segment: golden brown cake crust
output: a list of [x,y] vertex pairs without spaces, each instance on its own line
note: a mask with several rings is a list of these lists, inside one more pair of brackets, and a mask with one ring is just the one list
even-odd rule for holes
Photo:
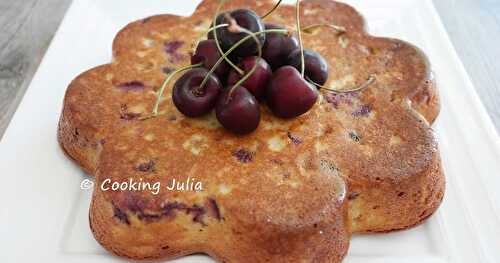
[[[429,125],[439,114],[439,100],[427,58],[415,47],[401,40],[373,37],[365,34],[363,18],[351,6],[327,0],[307,0],[302,2],[303,25],[330,23],[346,27],[347,33],[338,35],[325,28],[304,35],[305,46],[320,52],[330,63],[330,77],[327,85],[337,89],[347,89],[363,82],[371,75],[376,75],[377,81],[364,91],[345,94],[324,93],[310,112],[293,120],[276,119],[264,106],[261,125],[253,134],[241,137],[227,133],[217,123],[213,114],[199,119],[187,119],[174,108],[169,89],[160,107],[161,117],[142,121],[138,117],[147,115],[151,110],[166,72],[187,64],[194,44],[205,35],[218,1],[205,0],[190,17],[160,15],[131,23],[119,32],[113,44],[113,63],[91,69],[77,77],[68,87],[59,127],[59,142],[67,154],[97,180],[90,211],[91,227],[96,239],[108,250],[118,255],[135,259],[169,259],[193,253],[205,253],[222,262],[340,262],[347,252],[351,232],[383,232],[407,228],[421,222],[437,209],[444,194],[444,178],[435,137]],[[203,191],[160,191],[157,195],[147,191],[103,191],[98,187],[107,180],[121,182],[131,179],[168,186],[172,180],[185,181],[189,178],[203,183]],[[273,6],[272,1],[229,1],[226,8],[247,7],[262,15]],[[293,27],[293,6],[282,6],[266,21]]]

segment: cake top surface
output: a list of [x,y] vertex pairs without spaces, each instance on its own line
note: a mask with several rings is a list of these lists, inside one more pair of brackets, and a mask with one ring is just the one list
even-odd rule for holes
[[[160,15],[131,23],[118,34],[113,45],[113,62],[88,71],[75,79],[68,90],[65,102],[74,118],[85,125],[86,129],[92,131],[91,137],[99,141],[100,152],[96,173],[98,185],[107,179],[120,182],[132,178],[169,185],[172,179],[183,183],[190,179],[203,183],[203,191],[180,192],[162,191],[155,196],[149,192],[111,191],[105,193],[107,199],[120,209],[134,212],[153,218],[166,207],[181,204],[191,207],[210,207],[212,200],[224,204],[224,209],[244,215],[243,221],[267,221],[285,225],[309,224],[341,208],[347,193],[345,180],[349,178],[360,181],[375,176],[387,176],[396,181],[401,178],[418,174],[426,168],[436,150],[436,142],[427,120],[413,109],[409,99],[430,80],[428,61],[418,49],[402,41],[370,36],[364,30],[364,22],[361,16],[349,6],[332,1],[310,0],[302,2],[302,22],[304,26],[322,23],[339,25],[346,28],[346,34],[336,34],[327,28],[318,28],[311,33],[303,35],[305,47],[310,47],[324,56],[330,65],[329,79],[326,85],[335,89],[349,89],[364,82],[373,74],[377,80],[367,88],[359,92],[343,93],[322,92],[319,100],[311,111],[297,118],[284,120],[273,116],[265,106],[261,107],[262,120],[258,129],[249,135],[238,136],[224,130],[218,123],[213,113],[199,119],[185,117],[173,105],[169,86],[160,105],[160,117],[144,120],[139,118],[150,113],[166,73],[190,63],[190,55],[199,39],[205,38],[218,2],[214,0],[205,0],[190,17]],[[265,21],[283,25],[294,29],[294,7],[282,6]],[[226,8],[251,8],[261,15],[275,4],[271,1],[247,1],[235,0],[227,3]]]

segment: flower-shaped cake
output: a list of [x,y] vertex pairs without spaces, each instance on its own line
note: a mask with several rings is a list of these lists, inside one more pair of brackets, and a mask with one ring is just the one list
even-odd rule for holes
[[[141,119],[151,112],[166,73],[188,64],[193,47],[206,34],[219,1],[204,0],[191,17],[160,15],[131,23],[118,33],[113,45],[113,62],[87,71],[75,79],[67,90],[59,130],[59,140],[66,153],[96,180],[90,211],[90,224],[96,239],[108,250],[118,255],[135,259],[168,259],[194,253],[205,253],[222,262],[340,262],[347,252],[351,232],[384,232],[408,228],[422,222],[438,208],[444,194],[444,180],[436,140],[430,125],[438,114],[439,104],[429,65],[424,55],[414,46],[399,40],[369,36],[365,31],[363,18],[352,7],[329,0],[307,0],[302,2],[302,25],[333,24],[347,28],[344,34],[334,34],[329,28],[318,28],[303,36],[305,45],[322,54],[329,63],[330,77],[326,85],[335,89],[347,89],[362,84],[372,75],[377,80],[362,91],[346,93],[323,92],[315,106],[303,116],[288,120],[275,118],[266,107],[262,105],[262,121],[256,132],[243,136],[233,135],[220,127],[213,113],[201,118],[186,118],[173,105],[169,86],[160,105],[160,117]],[[227,2],[227,8],[250,8],[261,14],[272,8],[275,2],[269,0],[253,1],[236,0]],[[266,20],[294,28],[294,6],[282,6]],[[153,187],[156,183],[162,186],[157,192]]]

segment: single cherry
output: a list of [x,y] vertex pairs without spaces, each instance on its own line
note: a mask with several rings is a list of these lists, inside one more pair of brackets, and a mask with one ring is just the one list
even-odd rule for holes
[[318,94],[316,87],[306,81],[300,74],[297,69],[291,66],[283,66],[274,72],[273,76],[267,91],[267,102],[269,107],[276,116],[283,118],[291,118],[299,116],[305,113],[311,109],[317,100]]
[[[243,82],[242,86],[249,90],[257,99],[262,99],[265,95],[265,91],[269,81],[272,76],[272,71],[268,63],[263,59],[256,56],[243,58],[238,65],[246,74],[250,72],[254,66],[256,66],[255,70],[251,76],[247,80]],[[229,74],[227,82],[231,86],[238,82],[243,76],[238,74],[233,68]]]
[[[231,19],[234,19],[239,26],[253,33],[259,32],[264,30],[264,26],[259,16],[254,11],[247,9],[237,9],[235,10],[226,12],[219,14],[216,20],[216,25],[225,24],[231,24]],[[248,36],[248,34],[244,32],[231,32],[235,28],[231,26],[227,27],[219,28],[215,31],[217,32],[217,37],[224,51],[230,48],[243,38]],[[258,46],[253,38],[250,38],[234,50],[234,54],[240,57],[244,57],[257,54]],[[265,34],[260,34],[256,36],[262,46],[265,42]]]
[[[294,37],[285,35],[285,34],[273,32],[266,33],[266,41],[263,47],[263,53],[262,57],[269,63],[273,70],[275,70],[282,66],[286,64],[288,57],[292,51],[299,48],[298,40]],[[272,24],[265,24],[265,29],[285,29],[284,27]]]
[[175,82],[173,89],[172,98],[175,105],[180,112],[189,117],[196,117],[201,116],[211,111],[215,105],[219,94],[222,89],[222,85],[218,79],[214,74],[210,74],[206,83],[203,87],[199,87],[205,77],[208,73],[208,70],[204,68],[196,68],[188,71]]
[[[221,57],[221,56],[217,48],[215,40],[204,40],[200,42],[196,48],[195,52],[191,58],[191,64],[196,64],[203,63],[203,67],[208,70],[212,68]],[[217,68],[214,72],[217,76],[222,77],[228,72],[229,66],[224,60]]]
[[[304,52],[305,69],[305,73],[306,77],[317,84],[321,85],[325,84],[328,78],[328,65],[326,61],[320,54],[316,52],[311,50],[305,49]],[[300,49],[296,49],[289,55],[288,60],[288,64],[294,67],[298,70],[301,70],[301,53]]]
[[245,88],[238,86],[231,93],[231,88],[228,88],[219,96],[216,107],[216,117],[223,127],[234,133],[241,134],[247,134],[257,129],[260,121],[260,107],[258,102],[254,96]]

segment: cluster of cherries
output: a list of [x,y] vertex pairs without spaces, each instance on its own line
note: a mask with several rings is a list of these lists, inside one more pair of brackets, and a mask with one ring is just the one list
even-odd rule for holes
[[238,9],[217,14],[214,22],[208,33],[207,39],[199,42],[191,59],[191,65],[180,70],[187,70],[174,84],[172,96],[174,104],[180,112],[189,117],[198,117],[206,114],[215,108],[216,116],[221,125],[230,131],[239,134],[250,133],[258,127],[260,120],[260,102],[265,102],[276,116],[282,118],[293,118],[308,112],[318,100],[318,88],[328,80],[328,64],[320,54],[311,50],[304,50],[299,31],[297,40],[283,27],[271,24],[264,24],[256,13],[248,9]]

